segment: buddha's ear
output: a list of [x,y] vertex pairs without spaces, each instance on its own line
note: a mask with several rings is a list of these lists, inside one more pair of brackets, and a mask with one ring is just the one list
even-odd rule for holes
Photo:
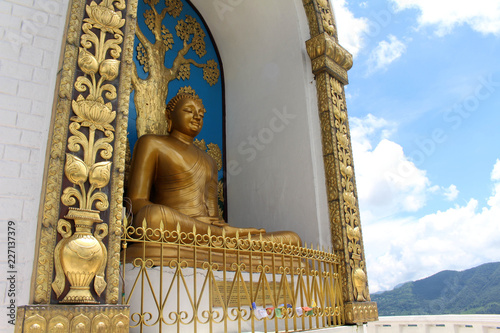
[[167,133],[170,133],[172,129],[172,121],[169,116],[168,118],[167,116]]
[[165,116],[167,123],[167,133],[170,133],[172,128],[171,111],[168,107],[167,107],[165,111]]

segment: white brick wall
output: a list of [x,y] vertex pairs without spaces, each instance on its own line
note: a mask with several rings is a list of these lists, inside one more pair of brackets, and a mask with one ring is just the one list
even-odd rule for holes
[[45,155],[49,130],[56,79],[68,5],[68,0],[0,0],[0,80],[0,271],[0,332],[13,332],[14,326],[9,325],[7,315],[9,302],[7,276],[7,224],[9,220],[16,222],[16,305],[24,305],[29,303],[30,283],[34,256],[38,209],[39,209]]

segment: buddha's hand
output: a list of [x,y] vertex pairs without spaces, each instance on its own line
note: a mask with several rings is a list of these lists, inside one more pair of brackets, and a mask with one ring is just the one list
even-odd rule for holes
[[198,216],[194,218],[201,222],[216,226],[222,227],[226,225],[226,224],[223,220],[218,217],[202,216]]
[[211,224],[215,226],[222,227],[228,226],[227,225],[227,223],[222,219],[216,219],[218,220],[214,220]]
[[227,236],[232,237],[234,237],[237,232],[240,237],[244,237],[248,235],[248,234],[253,235],[265,234],[265,229],[247,228],[242,228],[232,227],[226,224],[223,227],[223,228]]

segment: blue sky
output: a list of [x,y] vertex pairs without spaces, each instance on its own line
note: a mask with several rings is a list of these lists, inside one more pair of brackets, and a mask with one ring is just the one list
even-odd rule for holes
[[349,73],[350,83],[346,89],[362,223],[371,292],[390,289],[400,283],[425,277],[445,269],[463,270],[489,261],[500,261],[500,155],[500,2],[496,0],[382,0],[360,1],[332,0],[337,22],[340,43],[354,55],[354,66]]

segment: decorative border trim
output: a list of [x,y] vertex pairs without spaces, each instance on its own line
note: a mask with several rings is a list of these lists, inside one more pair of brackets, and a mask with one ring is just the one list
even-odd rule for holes
[[85,0],[73,0],[70,7],[71,13],[67,33],[61,77],[53,125],[49,159],[45,189],[45,195],[43,205],[43,211],[40,218],[38,252],[34,277],[34,290],[33,303],[38,304],[50,304],[54,259],[54,252],[57,235],[56,227],[59,217],[62,182],[69,117],[71,109],[71,102],[78,55],[78,44],[80,37],[85,5]]
[[378,310],[376,302],[367,302],[361,303],[355,302],[353,303],[348,303],[344,305],[345,313],[346,324],[365,323],[365,322],[376,321],[378,320]]
[[127,129],[129,110],[129,104],[131,89],[131,81],[133,70],[133,52],[137,14],[138,0],[128,0],[126,12],[126,22],[124,32],[124,36],[120,76],[118,87],[118,109],[115,128],[116,137],[114,146],[113,163],[114,167],[111,185],[110,204],[109,232],[108,237],[108,263],[106,272],[108,285],[106,291],[106,304],[117,304],[119,299],[119,275],[122,225],[123,217],[123,204],[124,180],[127,134]]
[[129,329],[129,306],[90,306],[72,305],[62,306],[58,305],[44,306],[39,305],[18,307],[15,333],[28,332],[103,332],[128,333]]
[[353,66],[353,58],[350,53],[338,44],[336,40],[325,32],[311,39],[306,42],[306,49],[312,61],[313,74],[317,74],[325,71],[340,81],[344,84],[348,84],[347,71]]

